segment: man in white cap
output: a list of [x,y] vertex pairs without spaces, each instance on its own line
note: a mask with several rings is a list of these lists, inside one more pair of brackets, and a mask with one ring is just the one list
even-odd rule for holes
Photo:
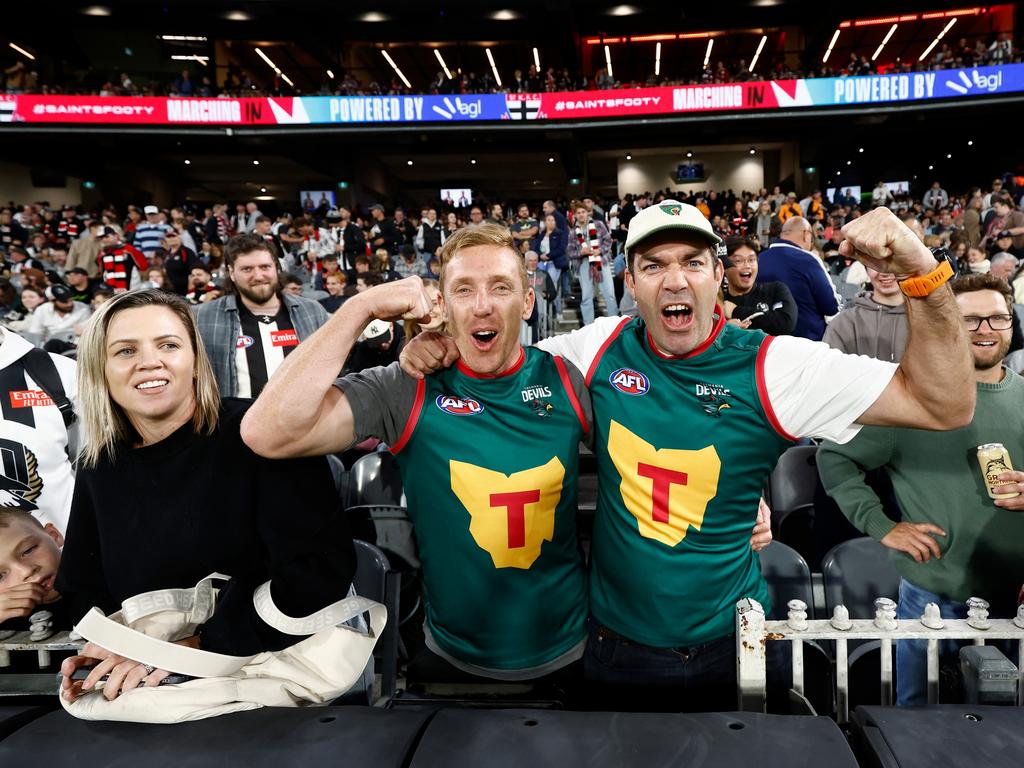
[[[973,415],[972,366],[960,313],[946,282],[953,274],[947,261],[940,262],[888,209],[877,209],[845,226],[842,254],[899,276],[908,306],[911,340],[900,365],[841,353],[820,343],[793,337],[773,337],[727,324],[715,299],[724,274],[717,250],[721,242],[702,213],[691,206],[667,199],[639,212],[630,223],[626,245],[626,286],[636,299],[639,318],[605,318],[570,334],[546,339],[538,346],[571,362],[585,374],[593,405],[599,493],[591,558],[589,643],[585,657],[585,675],[608,692],[619,707],[732,709],[736,701],[734,605],[745,596],[770,606],[766,584],[747,543],[759,493],[779,456],[798,438],[816,436],[843,442],[853,438],[862,423],[946,430],[966,425]],[[450,345],[428,337],[402,354],[407,367],[421,370],[455,358]]]
[[169,232],[173,232],[173,228],[164,222],[158,206],[148,205],[143,208],[147,221],[137,226],[132,244],[145,256],[147,260],[151,260],[153,255],[161,249],[163,241]]

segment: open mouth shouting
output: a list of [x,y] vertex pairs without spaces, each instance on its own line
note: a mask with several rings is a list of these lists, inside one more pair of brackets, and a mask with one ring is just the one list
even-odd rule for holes
[[682,330],[687,328],[693,323],[693,310],[690,304],[679,302],[662,305],[661,314],[663,324],[671,330]]
[[471,332],[470,336],[474,347],[483,352],[488,351],[493,348],[498,337],[498,331],[492,328],[481,328]]

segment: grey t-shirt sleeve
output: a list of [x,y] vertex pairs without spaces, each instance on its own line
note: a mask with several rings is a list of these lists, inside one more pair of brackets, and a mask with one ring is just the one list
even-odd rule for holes
[[563,360],[574,392],[581,406],[586,423],[587,429],[580,441],[592,451],[594,444],[594,421],[591,398],[585,383],[585,377],[573,363]]
[[344,392],[349,402],[354,418],[355,443],[361,442],[370,437],[376,437],[389,445],[394,445],[402,434],[415,402],[417,382],[402,372],[398,361],[387,366],[371,368],[338,379],[334,384]]

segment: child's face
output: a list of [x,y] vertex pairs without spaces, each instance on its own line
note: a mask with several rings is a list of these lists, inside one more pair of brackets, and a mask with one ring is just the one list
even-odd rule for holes
[[39,583],[48,590],[42,602],[51,602],[60,596],[52,588],[60,560],[63,535],[50,523],[41,528],[33,522],[10,516],[5,516],[6,527],[0,527],[0,592],[25,583]]

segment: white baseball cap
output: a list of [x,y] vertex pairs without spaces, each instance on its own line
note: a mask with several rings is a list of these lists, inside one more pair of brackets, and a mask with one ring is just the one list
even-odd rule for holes
[[642,241],[656,233],[671,229],[679,229],[696,234],[706,239],[710,245],[718,247],[723,241],[713,230],[709,221],[696,207],[673,200],[663,200],[662,202],[648,206],[636,214],[630,221],[625,246],[625,253],[627,260],[631,258],[633,248]]
[[155,214],[159,214],[159,208],[154,205],[148,205],[144,207],[144,213],[147,215]]

